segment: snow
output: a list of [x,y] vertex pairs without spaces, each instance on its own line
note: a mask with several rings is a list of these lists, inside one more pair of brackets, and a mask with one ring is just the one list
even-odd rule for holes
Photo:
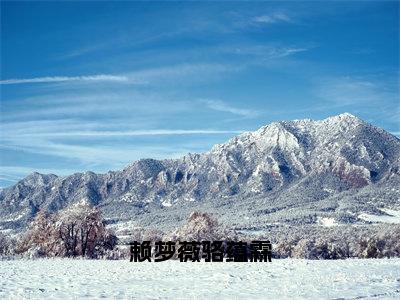
[[335,191],[333,189],[327,188],[323,188],[323,191],[330,193],[334,193]]
[[124,222],[120,222],[113,224],[108,225],[107,228],[113,230],[116,234],[118,237],[123,236],[119,233],[122,231],[122,232],[129,231],[133,231],[141,229],[143,227],[138,226],[137,222],[135,221],[126,221]]
[[289,259],[285,260],[274,260],[270,263],[183,263],[176,261],[169,261],[161,263],[131,263],[126,260],[116,261],[76,260],[66,259],[47,259],[43,260],[24,260],[0,261],[0,299],[45,299],[49,298],[64,299],[88,298],[139,299],[302,299],[362,299],[367,298],[382,299],[400,299],[400,259],[382,259],[360,260],[353,259],[336,261],[313,261]]
[[5,235],[11,235],[13,231],[12,229],[2,229],[4,228],[0,226],[0,233],[4,234]]
[[120,200],[122,201],[129,202],[127,203],[131,202],[135,202],[135,198],[133,194],[129,192],[126,193],[122,196]]
[[11,222],[19,220],[23,217],[24,217],[26,213],[27,212],[23,211],[18,214],[18,215],[10,217],[10,218],[0,220],[3,222]]
[[317,217],[317,224],[325,227],[329,227],[338,226],[338,224],[334,218],[326,217]]
[[387,214],[399,219],[399,223],[400,221],[400,210],[389,209],[387,208],[382,208],[381,211],[385,212]]
[[162,206],[167,207],[171,207],[172,205],[170,201],[163,201],[161,204]]
[[398,210],[390,209],[386,208],[379,209],[387,215],[377,215],[365,213],[361,213],[358,217],[360,219],[368,222],[379,223],[389,223],[400,224],[400,210]]

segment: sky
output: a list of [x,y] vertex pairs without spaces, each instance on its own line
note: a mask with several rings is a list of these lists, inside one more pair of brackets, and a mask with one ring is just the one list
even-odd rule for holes
[[222,143],[244,131],[252,131],[273,121],[309,118],[321,119],[345,112],[351,113],[400,137],[399,62],[399,2],[380,1],[286,2],[22,2],[1,1],[0,148],[0,187],[10,186],[33,171],[63,175],[85,171],[104,172],[121,169],[140,158],[176,158],[188,153],[208,151],[215,143]]

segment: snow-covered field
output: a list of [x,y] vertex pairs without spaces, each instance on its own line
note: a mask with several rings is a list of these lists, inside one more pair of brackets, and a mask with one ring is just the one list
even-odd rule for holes
[[400,299],[400,259],[341,260],[337,261],[283,260],[274,260],[270,263],[181,263],[177,261],[169,261],[161,263],[131,263],[127,261],[110,261],[55,259],[44,259],[42,260],[26,260],[0,261],[0,299],[42,299],[46,298],[66,299],[89,298],[137,299],[305,299]]

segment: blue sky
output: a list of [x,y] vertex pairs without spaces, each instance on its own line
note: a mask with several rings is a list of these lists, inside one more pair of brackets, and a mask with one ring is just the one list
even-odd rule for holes
[[349,112],[400,136],[399,76],[399,2],[336,2],[163,2],[9,2],[1,1],[1,105],[0,186],[9,186],[33,171],[62,175],[89,170],[100,172],[119,169],[139,158],[174,158],[189,152],[203,152],[243,131],[253,130],[272,121],[307,118],[320,119],[343,112]]

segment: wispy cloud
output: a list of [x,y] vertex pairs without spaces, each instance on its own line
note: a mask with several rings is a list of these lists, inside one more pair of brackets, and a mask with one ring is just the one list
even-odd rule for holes
[[59,168],[55,169],[49,168],[35,168],[31,167],[13,166],[6,166],[0,165],[0,181],[13,182],[14,182],[33,172],[39,172],[43,174],[48,174],[67,175],[76,172],[76,170],[72,169],[67,169]]
[[279,55],[281,57],[285,57],[291,55],[301,52],[304,52],[310,50],[306,48],[282,48]]
[[[121,126],[117,125],[75,120],[71,119],[64,120],[47,120],[12,122],[3,124],[1,133],[2,137],[0,147],[3,151],[17,153],[21,152],[44,156],[53,160],[57,157],[76,162],[81,169],[97,169],[98,165],[102,165],[102,170],[116,169],[134,160],[146,157],[157,158],[172,158],[181,156],[189,152],[199,152],[212,146],[210,141],[223,139],[242,132],[241,130],[197,129],[142,129],[138,130],[133,128],[134,124],[124,123],[125,129],[121,130]],[[186,141],[169,144],[170,139],[177,141]],[[130,137],[138,137],[135,141]]]
[[[105,170],[118,169],[135,160],[143,158],[152,158],[157,159],[176,158],[181,157],[186,154],[193,151],[193,147],[198,148],[197,144],[192,145],[187,142],[184,144],[176,143],[175,145],[151,144],[145,144],[135,145],[127,143],[118,143],[118,147],[109,143],[96,143],[87,145],[77,144],[73,144],[71,140],[58,141],[46,138],[36,138],[32,136],[31,138],[25,138],[21,137],[13,140],[7,141],[6,145],[0,146],[4,150],[28,153],[44,156],[49,161],[54,161],[58,158],[63,158],[64,160],[74,162],[74,167],[86,170],[100,169]],[[210,148],[212,146],[207,146],[206,149]]]
[[[58,118],[59,120],[66,119],[75,119],[75,124],[88,124],[88,121],[96,118],[100,120],[117,118],[112,122],[108,122],[94,125],[104,127],[105,124],[109,127],[115,124],[119,126],[124,126],[128,123],[136,129],[151,128],[160,127],[152,124],[155,121],[164,120],[177,114],[182,113],[189,113],[195,109],[195,104],[187,100],[182,100],[176,97],[169,95],[167,91],[162,93],[147,91],[139,91],[134,87],[124,85],[113,90],[109,89],[104,90],[99,87],[89,90],[81,89],[73,90],[64,88],[62,90],[27,98],[18,99],[9,103],[7,107],[3,107],[2,116],[3,126],[8,123],[25,120],[45,120]],[[91,129],[99,129],[97,126]],[[25,109],[20,109],[21,105]]]
[[27,153],[41,154],[49,157],[53,156],[70,160],[74,160],[80,164],[86,165],[89,170],[91,165],[97,165],[106,164],[110,166],[114,166],[123,165],[133,160],[143,158],[146,156],[153,158],[170,157],[167,152],[172,150],[172,147],[166,150],[161,147],[140,145],[140,146],[119,145],[119,148],[113,146],[96,144],[95,146],[91,146],[72,144],[65,142],[57,142],[46,139],[37,139],[33,138],[24,140],[22,138],[12,141],[14,145],[7,146],[2,146],[3,149],[12,149],[15,151],[23,151]]
[[155,84],[160,84],[177,80],[178,78],[181,83],[183,79],[191,82],[205,80],[211,76],[215,77],[221,74],[235,72],[241,70],[240,66],[234,64],[220,63],[185,63],[183,64],[176,64],[134,71],[128,74],[130,78],[133,78],[139,81],[149,82]]
[[333,103],[339,107],[360,104],[368,105],[369,104],[374,104],[392,101],[397,97],[396,91],[386,83],[368,78],[360,78],[348,76],[343,77],[320,79],[317,80],[316,89],[314,90],[316,95],[328,103]]
[[216,49],[222,53],[227,53],[231,54],[242,55],[253,56],[257,58],[272,59],[281,58],[293,55],[297,53],[304,52],[311,49],[308,47],[284,46],[280,46],[265,44],[259,44],[257,45],[231,45],[228,47],[224,47]]
[[49,132],[31,133],[21,134],[18,136],[22,138],[31,137],[49,137],[53,138],[58,137],[103,137],[144,136],[152,136],[175,135],[201,135],[222,134],[241,133],[244,131],[234,130],[230,130],[196,129],[192,130],[178,129],[153,129],[151,130],[138,130],[116,131],[80,131],[58,132]]
[[271,24],[283,22],[292,22],[292,20],[287,14],[278,12],[274,12],[276,13],[266,14],[265,14],[253,17],[252,20],[253,22],[258,23]]
[[351,76],[320,78],[314,80],[315,87],[313,91],[319,102],[312,108],[317,111],[322,111],[339,109],[342,111],[345,109],[364,116],[366,120],[372,123],[379,124],[384,120],[386,126],[391,125],[396,130],[399,125],[400,107],[397,82],[397,78],[374,76]]
[[200,99],[199,102],[205,104],[207,108],[217,111],[230,113],[236,115],[248,118],[255,117],[259,115],[260,114],[256,111],[251,109],[235,107],[225,102],[220,100],[208,99]]
[[19,84],[38,83],[51,83],[60,82],[77,81],[102,82],[106,81],[111,82],[128,82],[129,78],[126,76],[109,75],[105,74],[98,74],[100,75],[78,76],[54,76],[40,77],[30,78],[14,79],[10,79],[0,80],[1,85]]

